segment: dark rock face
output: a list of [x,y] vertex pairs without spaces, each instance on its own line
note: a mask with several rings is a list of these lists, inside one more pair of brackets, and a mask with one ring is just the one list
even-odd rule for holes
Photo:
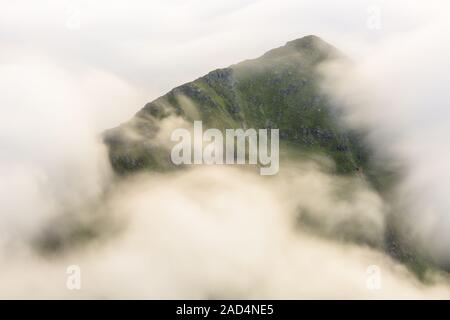
[[[316,71],[317,66],[331,59],[342,57],[339,51],[316,36],[308,36],[287,43],[285,46],[271,50],[259,58],[245,61],[227,68],[215,70],[194,81],[175,88],[165,95],[145,105],[129,123],[108,131],[105,135],[105,141],[109,147],[110,159],[115,170],[121,173],[144,169],[159,170],[172,167],[167,162],[169,153],[154,146],[152,142],[162,120],[170,116],[179,116],[189,121],[202,120],[205,126],[223,130],[229,128],[279,128],[281,140],[288,143],[281,148],[293,148],[308,152],[317,152],[332,158],[336,164],[336,173],[354,173],[357,168],[366,166],[367,154],[357,133],[348,131],[339,124],[337,111],[320,89],[320,77]],[[126,137],[125,132],[130,128],[144,138],[135,141]],[[195,106],[195,112],[191,111],[186,101]]]

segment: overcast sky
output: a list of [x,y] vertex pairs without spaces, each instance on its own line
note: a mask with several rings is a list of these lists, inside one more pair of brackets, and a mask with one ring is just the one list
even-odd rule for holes
[[[256,57],[275,47],[283,45],[288,41],[310,34],[316,34],[353,57],[365,55],[381,42],[423,26],[445,12],[440,1],[357,1],[246,0],[208,1],[195,0],[147,1],[35,1],[1,1],[0,22],[0,64],[23,59],[49,59],[53,65],[63,68],[73,76],[85,77],[90,73],[101,73],[110,77],[112,89],[107,87],[101,90],[112,91],[132,103],[124,103],[104,126],[110,126],[127,115],[133,114],[140,106],[176,86],[200,76],[216,68],[227,66],[245,59]],[[133,90],[119,89],[118,82],[129,85]],[[111,105],[103,107],[111,111]]]

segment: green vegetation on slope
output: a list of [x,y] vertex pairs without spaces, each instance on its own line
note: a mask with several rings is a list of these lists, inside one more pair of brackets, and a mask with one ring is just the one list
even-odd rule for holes
[[[165,95],[146,105],[131,122],[107,132],[105,140],[109,146],[111,161],[116,172],[123,173],[144,169],[155,170],[172,169],[168,156],[168,151],[154,146],[151,142],[155,137],[160,121],[172,115],[183,116],[187,121],[202,120],[205,126],[223,130],[229,128],[279,128],[283,148],[293,148],[308,153],[318,153],[334,160],[337,174],[347,174],[370,171],[367,163],[368,153],[365,149],[358,134],[344,129],[339,122],[336,108],[332,107],[329,100],[320,90],[320,77],[316,71],[316,67],[327,60],[343,56],[334,48],[313,35],[289,42],[285,46],[269,51],[260,58],[245,61],[227,68],[216,70],[194,81],[175,88]],[[125,133],[130,128],[143,138],[137,140],[129,139]]]

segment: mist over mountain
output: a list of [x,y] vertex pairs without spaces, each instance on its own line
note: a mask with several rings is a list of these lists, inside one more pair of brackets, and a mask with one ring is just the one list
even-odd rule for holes
[[296,209],[299,224],[329,235],[335,233],[341,238],[376,247],[405,263],[420,276],[424,275],[430,263],[398,234],[398,208],[395,199],[388,198],[404,170],[387,154],[373,148],[366,138],[369,128],[349,126],[344,120],[342,108],[336,105],[336,101],[324,88],[325,77],[324,72],[328,65],[338,64],[351,68],[352,62],[343,53],[317,36],[310,35],[289,42],[285,45],[267,52],[259,58],[244,61],[226,68],[215,70],[202,77],[173,89],[166,94],[147,104],[129,121],[104,133],[104,140],[108,147],[109,158],[116,173],[120,175],[143,172],[168,172],[178,168],[169,159],[171,143],[169,139],[171,131],[178,127],[192,127],[193,120],[201,120],[207,128],[217,128],[223,131],[230,128],[275,128],[280,130],[281,145],[280,162],[289,168],[296,164],[301,167],[306,163],[314,163],[328,174],[356,180],[335,188],[335,196],[353,202],[354,193],[350,190],[362,189],[362,184],[386,203],[382,214],[382,227],[374,238],[364,224],[373,222],[364,221],[364,213],[345,219],[331,231],[325,231],[328,217],[320,217],[306,209]]
[[[80,24],[73,24],[77,10],[69,10],[70,26],[64,25],[65,4],[50,0],[52,10],[42,10],[43,6],[17,3],[4,4],[0,52],[0,176],[0,298],[169,298],[196,299],[219,298],[333,298],[450,298],[448,216],[449,147],[447,73],[449,47],[445,12],[424,4],[401,2],[382,4],[382,30],[371,30],[365,25],[366,11],[361,1],[348,0],[346,6],[325,0],[309,4],[295,0],[209,3],[195,0],[185,2],[147,1],[82,4]],[[174,166],[170,160],[171,134],[176,127],[191,130],[194,120],[202,120],[205,128],[280,129],[280,171],[274,176],[260,176],[257,166],[196,165]],[[81,290],[68,290],[67,283],[69,266],[81,269]],[[381,286],[375,289],[368,284],[374,271],[380,271]],[[321,35],[300,37],[310,33]]]

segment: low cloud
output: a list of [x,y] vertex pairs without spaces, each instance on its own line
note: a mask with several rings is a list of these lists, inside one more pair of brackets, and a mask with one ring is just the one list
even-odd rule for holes
[[[343,229],[346,236],[356,232],[370,240],[379,239],[383,232],[383,212],[381,200],[363,181],[334,180],[314,164],[304,166],[285,169],[277,176],[272,178],[262,177],[251,170],[221,167],[206,167],[165,175],[154,174],[135,177],[119,184],[102,205],[109,209],[106,218],[121,226],[113,235],[111,231],[86,245],[62,253],[51,259],[45,259],[33,252],[22,251],[7,262],[1,279],[3,284],[0,293],[2,297],[90,298],[444,298],[450,295],[448,288],[437,273],[431,277],[440,285],[423,285],[405,268],[374,247],[357,244],[350,239],[341,239]],[[82,272],[82,291],[68,291],[65,286],[65,268],[71,264],[80,265]],[[380,266],[382,283],[380,290],[371,290],[367,285],[367,268],[372,265]],[[300,212],[306,209],[318,224],[308,226],[298,220]],[[335,199],[350,183],[355,184],[355,190],[339,201]],[[325,233],[315,233],[319,228],[325,229]]]
[[450,240],[448,233],[450,226],[450,203],[446,193],[450,186],[450,153],[448,117],[449,100],[446,85],[450,79],[446,71],[450,66],[447,56],[450,52],[450,44],[446,35],[450,29],[450,24],[438,15],[435,19],[401,36],[390,37],[373,46],[371,51],[363,58],[356,59],[350,63],[336,63],[326,66],[322,70],[327,78],[325,89],[345,114],[347,125],[368,131],[366,142],[374,147],[380,159],[380,164],[385,167],[401,166],[404,172],[403,177],[396,188],[393,200],[401,234],[427,258],[447,268],[450,262],[449,248]]

